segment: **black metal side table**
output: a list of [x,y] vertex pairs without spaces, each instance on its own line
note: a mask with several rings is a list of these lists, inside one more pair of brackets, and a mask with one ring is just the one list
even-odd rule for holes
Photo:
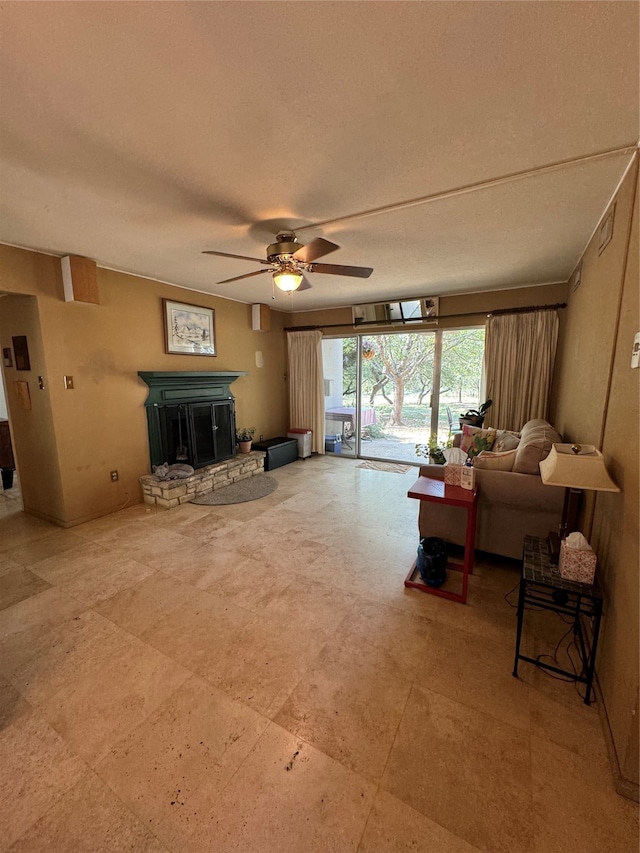
[[[517,616],[517,635],[513,676],[517,677],[519,660],[530,662],[537,666],[586,684],[585,704],[590,705],[595,664],[602,612],[602,593],[596,576],[593,585],[566,580],[561,577],[558,567],[550,564],[546,540],[539,537],[525,536],[522,575],[520,583]],[[579,644],[581,657],[584,662],[584,670],[580,675],[520,654],[520,647],[525,608],[528,605],[573,617],[573,630]],[[594,621],[592,645],[589,654],[585,642],[582,620],[583,616],[592,617]]]

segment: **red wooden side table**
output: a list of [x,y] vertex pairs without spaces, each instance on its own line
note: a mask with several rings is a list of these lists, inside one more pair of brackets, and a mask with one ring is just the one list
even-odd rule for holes
[[461,508],[467,512],[464,555],[462,563],[448,561],[446,568],[462,572],[462,590],[459,594],[439,587],[431,587],[421,581],[415,561],[404,583],[405,587],[417,589],[461,603],[467,603],[468,577],[473,570],[476,525],[477,491],[446,484],[441,480],[420,476],[408,491],[408,497],[424,501],[438,503]]

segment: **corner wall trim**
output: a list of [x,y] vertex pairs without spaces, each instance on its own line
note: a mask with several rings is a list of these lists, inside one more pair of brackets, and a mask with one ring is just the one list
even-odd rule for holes
[[619,795],[635,802],[640,802],[640,785],[624,777],[621,770],[610,726],[603,694],[597,674],[594,680],[594,691],[596,695],[598,710],[615,789]]

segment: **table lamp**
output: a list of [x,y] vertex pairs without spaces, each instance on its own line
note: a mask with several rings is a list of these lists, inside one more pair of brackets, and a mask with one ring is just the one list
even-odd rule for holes
[[566,444],[555,443],[546,459],[539,463],[543,484],[566,487],[562,518],[559,535],[550,532],[548,539],[550,562],[557,565],[561,540],[577,528],[578,511],[580,494],[584,490],[619,492],[619,488],[608,474],[604,461],[603,454],[592,445]]

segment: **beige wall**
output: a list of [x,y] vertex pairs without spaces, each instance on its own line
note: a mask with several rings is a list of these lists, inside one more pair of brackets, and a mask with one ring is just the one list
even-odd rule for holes
[[[2,347],[11,346],[11,337],[26,328],[33,359],[28,377],[34,407],[31,412],[20,412],[9,394],[8,400],[26,509],[67,526],[141,500],[138,477],[150,470],[144,404],[148,387],[137,377],[137,371],[196,371],[235,370],[249,373],[233,383],[238,425],[255,426],[258,435],[274,436],[286,429],[284,314],[272,312],[271,332],[252,332],[250,306],[99,268],[100,305],[63,302],[59,259],[7,247],[0,247],[0,290],[10,294],[0,301],[0,334]],[[217,357],[167,355],[164,351],[162,297],[215,308]],[[58,471],[36,483],[35,472],[44,459]],[[63,375],[74,376],[74,391],[64,389]],[[45,378],[45,392],[37,391],[37,375]],[[256,351],[262,352],[264,367],[256,367]],[[112,483],[108,472],[117,469],[120,481]],[[49,405],[49,418],[39,415]],[[19,299],[12,294],[33,294]]]
[[614,237],[600,256],[597,234],[583,256],[581,286],[570,294],[560,376],[557,389],[556,421],[567,438],[600,446],[609,470],[622,491],[616,494],[591,494],[581,525],[598,556],[599,576],[605,595],[603,627],[596,667],[604,698],[606,715],[621,779],[638,785],[638,749],[639,587],[638,583],[639,475],[638,431],[640,371],[631,369],[630,362],[634,334],[640,330],[638,251],[638,212],[637,173],[630,171],[616,198]]

